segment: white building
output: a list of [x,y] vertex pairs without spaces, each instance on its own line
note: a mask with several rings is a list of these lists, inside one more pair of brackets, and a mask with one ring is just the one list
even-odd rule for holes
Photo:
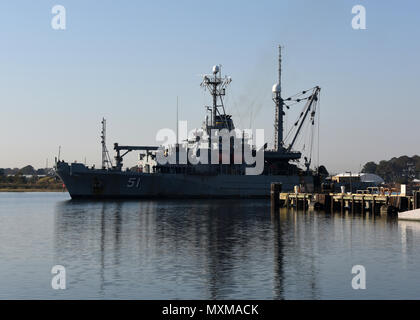
[[337,175],[332,177],[332,180],[339,183],[349,183],[350,181],[355,182],[373,183],[377,185],[384,183],[384,180],[379,176],[375,174],[367,173],[341,173]]

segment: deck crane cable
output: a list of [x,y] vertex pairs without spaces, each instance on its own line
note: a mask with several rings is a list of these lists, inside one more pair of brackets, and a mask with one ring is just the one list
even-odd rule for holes
[[[320,96],[318,93],[318,98],[315,102],[311,113],[310,124],[311,122],[310,143],[310,147],[309,160],[308,164],[310,165],[312,161],[313,153],[313,147],[315,139],[315,130],[316,124],[315,117],[316,119],[317,117],[319,122],[319,114],[318,117],[316,116],[319,111]],[[318,128],[318,132],[319,134],[319,124],[318,122],[317,130]],[[319,160],[317,165],[318,167],[319,165]],[[319,150],[318,152],[318,157],[319,155]],[[318,134],[318,139],[319,139],[319,135]]]
[[317,116],[318,114],[317,121],[318,119],[317,136],[317,163],[318,173],[319,171],[319,160],[320,142],[320,121],[321,103],[321,96],[319,93],[318,100],[318,109]]
[[[301,145],[303,141],[303,145],[300,149],[302,150],[302,152],[306,150],[306,143],[305,145],[306,138],[305,140],[304,135],[299,135],[295,143],[295,145]],[[302,131],[306,133],[306,128],[303,130]],[[307,126],[307,122],[305,125]]]
[[300,120],[304,113],[306,106],[304,106],[299,114],[298,118],[297,119],[293,124],[286,136],[285,141],[292,135],[292,133],[294,134],[297,129],[297,125],[298,125]]
[[304,134],[298,136],[295,142],[295,145],[304,145],[300,149],[305,153],[304,160],[306,160],[304,164],[308,171],[311,164],[313,156],[313,147],[315,136],[314,137],[316,122],[315,124],[316,108],[316,104],[314,104],[311,114],[310,121],[307,121],[303,124],[302,131]]
[[295,134],[292,141],[287,149],[289,151],[292,149],[296,140],[309,113],[312,109],[311,116],[312,118],[313,116],[313,111],[317,102],[318,98],[318,94],[320,90],[319,86],[314,88],[310,97],[307,101],[305,105],[305,111],[303,116],[302,119],[299,119],[300,123],[296,133]]
[[[302,151],[306,151],[308,146],[311,151],[311,143],[310,138],[311,130],[309,130],[312,126],[310,121],[307,121],[304,125],[304,127],[302,131],[305,133],[303,134],[298,136],[297,140],[296,140],[295,144],[298,145],[303,143]],[[309,153],[308,155],[310,156],[310,151]]]
[[315,125],[315,119],[317,110],[317,105],[315,102],[311,115],[311,119],[310,123],[311,127],[310,134],[310,144],[309,161],[309,165],[311,164],[312,160],[314,139]]
[[[288,108],[294,105],[309,99],[312,95],[311,94],[305,97],[297,99],[293,99],[293,98],[307,94],[316,87],[313,87],[313,88],[300,92],[284,100],[285,101],[293,101],[295,102],[285,106]],[[303,116],[305,109],[306,106],[303,106],[302,111],[300,112],[298,117],[286,135],[286,137],[284,140],[286,141],[288,138],[296,128],[299,121],[302,116]]]
[[317,86],[313,87],[309,89],[299,92],[294,95],[293,95],[286,99],[284,99],[284,101],[288,101],[293,99],[294,97],[304,95],[311,91],[312,90],[313,90],[318,87],[315,87]]

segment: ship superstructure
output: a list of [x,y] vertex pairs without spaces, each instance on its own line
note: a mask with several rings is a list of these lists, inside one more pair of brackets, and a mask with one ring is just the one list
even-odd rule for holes
[[[306,120],[311,121],[313,126],[317,103],[319,99],[320,87],[315,87],[286,99],[282,99],[281,74],[281,49],[279,46],[279,79],[272,89],[272,98],[275,105],[274,138],[274,149],[268,149],[267,144],[256,146],[252,132],[235,128],[232,116],[226,113],[224,99],[228,87],[232,79],[222,74],[220,65],[214,66],[211,74],[203,76],[201,87],[210,93],[212,104],[205,107],[208,113],[201,129],[196,130],[194,135],[182,141],[178,141],[178,130],[175,144],[167,146],[128,146],[115,143],[114,148],[116,154],[113,166],[106,147],[106,133],[105,120],[102,121],[102,164],[101,169],[90,168],[80,163],[69,164],[59,159],[56,164],[56,171],[65,184],[72,198],[130,198],[153,197],[263,197],[268,196],[271,182],[282,182],[284,190],[290,190],[296,185],[302,185],[309,189],[314,187],[314,178],[310,168],[311,160],[305,159],[306,170],[299,169],[295,162],[301,159],[302,153],[292,150]],[[289,131],[290,143],[285,143],[283,124],[284,109],[288,109],[292,105],[306,100],[305,106],[294,126],[294,131]],[[245,161],[247,151],[253,156],[262,152],[264,163],[258,175],[246,174],[253,165]],[[123,159],[126,154],[133,151],[139,152],[139,162],[136,170],[123,170]],[[222,139],[221,132],[225,134],[234,132],[227,141]]]

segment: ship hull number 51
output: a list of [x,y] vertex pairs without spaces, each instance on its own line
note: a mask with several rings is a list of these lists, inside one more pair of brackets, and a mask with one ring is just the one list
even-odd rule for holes
[[134,178],[129,178],[128,180],[127,187],[130,188],[139,188],[140,186],[140,178],[136,178],[132,177]]

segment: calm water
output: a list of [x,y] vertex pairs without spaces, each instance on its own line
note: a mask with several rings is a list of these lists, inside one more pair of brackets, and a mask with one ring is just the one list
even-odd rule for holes
[[[401,222],[383,217],[374,217],[367,215],[308,213],[283,210],[271,216],[269,202],[265,200],[219,201],[161,201],[85,202],[70,201],[66,193],[0,193],[0,298],[56,299],[97,298],[160,299],[334,299],[399,298],[420,299],[420,222]],[[351,269],[353,265],[364,265],[367,272],[367,290],[353,290],[351,286]],[[66,266],[67,290],[52,290],[51,285],[51,267],[58,264]]]

